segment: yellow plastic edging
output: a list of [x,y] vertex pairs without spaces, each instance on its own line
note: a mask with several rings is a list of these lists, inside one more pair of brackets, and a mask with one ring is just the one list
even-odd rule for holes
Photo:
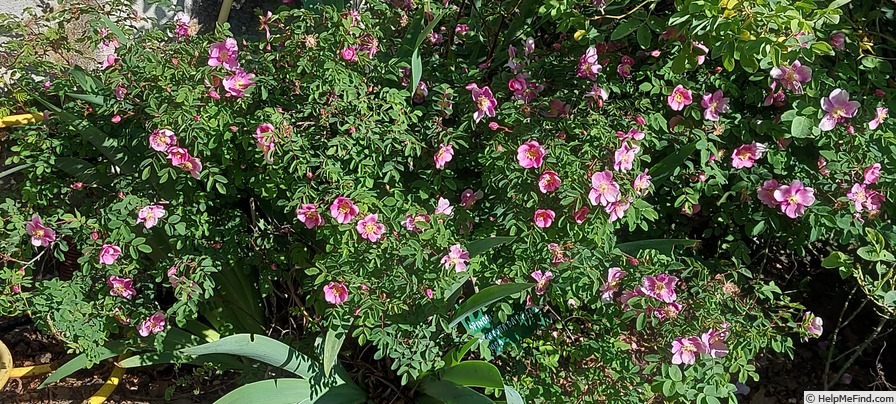
[[17,378],[40,375],[52,372],[54,370],[53,365],[49,364],[43,364],[45,365],[40,365],[23,367],[13,368],[10,373],[10,378]]
[[10,377],[10,374],[12,370],[13,363],[11,354],[9,350],[4,343],[0,340],[0,390],[2,390],[5,386]]
[[[88,404],[103,404],[115,390],[125,372],[125,369],[116,365],[110,376],[104,385],[91,397],[85,402]],[[123,354],[118,357],[117,362],[118,362],[130,356],[130,354]]]
[[43,115],[36,113],[29,114],[12,115],[0,118],[0,128],[4,128],[17,126],[26,124],[31,123],[39,122],[43,120]]

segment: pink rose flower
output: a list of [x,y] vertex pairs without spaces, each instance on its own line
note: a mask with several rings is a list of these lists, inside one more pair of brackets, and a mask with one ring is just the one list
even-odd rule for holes
[[553,275],[551,271],[542,272],[541,270],[537,270],[533,272],[532,271],[531,276],[536,282],[535,290],[538,295],[542,295],[545,294],[548,285],[551,279],[553,279]]
[[826,97],[821,100],[822,109],[827,112],[818,126],[824,131],[832,130],[837,124],[855,116],[860,105],[857,101],[849,101],[849,93],[841,89],[835,89]]
[[122,297],[126,299],[130,299],[137,294],[133,286],[133,280],[125,278],[121,278],[113,275],[108,278],[107,283],[110,289],[110,295]]
[[881,175],[881,169],[882,167],[880,163],[876,163],[864,169],[863,175],[864,179],[864,184],[868,185],[877,183]]
[[624,142],[629,139],[636,140],[643,140],[645,137],[645,133],[641,131],[636,128],[632,128],[627,132],[616,131],[616,136],[619,140]]
[[178,147],[169,147],[167,158],[171,161],[172,165],[189,172],[193,177],[198,179],[202,168],[201,161],[197,158],[190,156],[185,149]]
[[876,130],[884,121],[888,115],[888,108],[882,107],[876,107],[876,115],[874,119],[868,123],[869,129]]
[[865,185],[861,184],[854,184],[851,189],[847,194],[848,199],[853,202],[854,207],[857,212],[861,212],[865,206],[863,206],[867,201],[867,195]]
[[698,355],[705,352],[706,350],[703,343],[700,338],[694,336],[690,337],[679,337],[672,341],[672,353],[673,355],[671,363],[675,365],[682,364],[691,365],[695,363]]
[[554,192],[559,188],[562,182],[559,176],[556,172],[550,170],[546,170],[539,178],[538,183],[539,188],[542,193]]
[[817,338],[821,336],[823,332],[823,320],[819,317],[815,316],[810,310],[804,313],[802,324],[806,331]]
[[795,180],[789,185],[783,185],[773,192],[775,200],[779,202],[779,207],[781,211],[791,218],[795,218],[803,215],[807,207],[815,203],[814,189],[808,187],[804,187],[800,181]]
[[34,214],[31,220],[25,223],[26,232],[31,236],[31,242],[34,247],[47,247],[56,240],[56,232],[48,227],[44,226],[40,217],[36,214]]
[[474,119],[477,124],[483,117],[495,117],[498,104],[489,87],[487,86],[480,89],[475,83],[470,83],[466,88],[471,91],[472,98],[476,107],[476,110],[473,115]]
[[633,189],[635,190],[635,194],[639,196],[646,194],[651,184],[651,176],[646,173],[648,172],[645,168],[645,171],[637,176],[633,183]]
[[673,110],[677,111],[681,111],[686,106],[692,104],[692,98],[691,91],[686,89],[681,85],[677,85],[667,99],[667,103]]
[[121,254],[121,249],[117,246],[109,244],[104,244],[101,248],[99,255],[99,260],[100,264],[107,265],[111,265],[118,259]]
[[546,228],[551,226],[555,218],[555,214],[552,210],[546,209],[539,209],[535,211],[533,220],[536,226],[540,228]]
[[423,230],[417,226],[417,223],[424,222],[428,224],[431,220],[430,216],[426,214],[417,214],[415,215],[407,214],[405,220],[401,223],[408,231],[412,232],[419,233],[423,232]]
[[744,168],[750,168],[754,165],[755,161],[762,157],[765,147],[755,142],[754,143],[741,145],[735,149],[731,156],[732,160],[732,166],[737,169]]
[[710,329],[702,335],[701,338],[703,345],[706,349],[706,353],[715,358],[722,358],[728,354],[729,350],[724,341],[727,337],[729,331],[723,331],[712,329]]
[[359,60],[357,53],[357,46],[347,46],[341,50],[340,54],[343,60],[350,62],[358,62]]
[[832,47],[838,50],[845,50],[845,44],[846,36],[843,32],[839,32],[833,34],[830,39],[830,43]]
[[579,60],[577,71],[577,76],[587,78],[591,80],[596,80],[597,74],[602,71],[602,67],[599,63],[597,50],[594,46],[590,46]]
[[101,65],[101,69],[104,70],[114,65],[118,59],[118,56],[114,53],[107,55],[102,64]]
[[676,318],[683,308],[681,304],[675,302],[671,303],[666,303],[656,308],[648,308],[648,312],[651,313],[655,317],[662,321],[670,320]]
[[461,197],[460,202],[467,210],[471,209],[474,203],[479,200],[483,198],[484,194],[481,190],[475,192],[471,189],[467,189],[463,191]]
[[630,202],[625,199],[622,199],[612,202],[605,207],[605,211],[609,214],[609,222],[613,222],[623,217],[625,212],[630,206]]
[[238,46],[237,41],[233,38],[228,38],[223,42],[214,43],[210,46],[209,53],[208,66],[221,66],[230,71],[236,71],[239,69],[238,56]]
[[608,98],[608,92],[597,85],[598,84],[593,84],[591,91],[585,94],[585,98],[589,98],[589,104],[593,107],[602,108],[605,102]]
[[601,295],[601,301],[604,303],[613,303],[614,295],[618,290],[622,280],[627,273],[620,269],[622,268],[614,267],[609,268],[607,278],[604,284],[600,287]]
[[467,263],[470,259],[469,253],[462,248],[460,244],[454,244],[449,249],[449,253],[442,258],[441,263],[447,269],[454,267],[456,272],[465,272],[467,268]]
[[622,146],[614,153],[614,170],[625,172],[632,170],[634,161],[636,157],[636,155],[640,150],[638,145],[629,146],[627,142],[623,142]]
[[671,303],[675,301],[677,296],[676,295],[675,286],[679,279],[674,276],[663,274],[655,276],[644,276],[640,291],[644,294],[667,303]]
[[523,43],[524,55],[528,56],[534,52],[535,46],[534,38],[530,37],[528,37]]
[[358,215],[359,211],[358,207],[354,204],[352,200],[341,196],[336,198],[330,207],[330,215],[335,218],[338,223],[343,224],[349,223],[354,217]]
[[317,210],[317,204],[304,204],[296,210],[296,218],[304,224],[309,229],[324,225],[324,218]]
[[328,302],[335,305],[340,305],[346,302],[348,297],[348,290],[346,286],[342,283],[330,282],[323,288],[325,299]]
[[150,205],[142,208],[138,211],[138,215],[137,224],[144,223],[145,228],[149,229],[155,226],[161,218],[165,216],[166,212],[163,206],[159,205]]
[[780,81],[783,87],[797,94],[802,94],[803,91],[802,84],[810,81],[812,77],[812,69],[807,66],[802,66],[798,60],[792,63],[791,66],[783,66],[771,68],[770,75],[773,79]]
[[706,57],[709,53],[709,49],[701,42],[694,41],[692,43],[694,47],[699,49],[703,52],[698,52],[697,59],[698,65],[702,65],[705,61]]
[[152,334],[156,334],[164,330],[166,326],[166,320],[164,312],[158,311],[145,320],[138,328],[138,332],[141,336],[146,337]]
[[241,69],[237,69],[233,75],[224,78],[223,82],[223,86],[229,96],[232,96],[238,98],[242,98],[246,90],[256,84],[252,79],[256,76],[253,74],[247,73]]
[[581,224],[585,221],[590,210],[587,206],[583,206],[574,212],[573,217],[577,224]]
[[114,97],[118,100],[123,100],[125,96],[127,93],[127,88],[120,84],[118,84],[113,90]]
[[453,208],[448,200],[444,198],[440,197],[437,202],[437,206],[434,212],[434,215],[438,214],[442,214],[450,217],[453,213]]
[[528,141],[520,146],[517,151],[517,157],[519,165],[525,169],[536,168],[540,168],[543,162],[543,159],[546,154],[546,150],[536,141]]
[[774,196],[774,192],[781,186],[775,179],[771,179],[764,182],[762,186],[757,189],[757,196],[760,201],[767,206],[771,208],[778,208],[779,203]]
[[152,149],[161,152],[165,152],[171,147],[177,145],[177,140],[175,134],[171,130],[165,129],[156,129],[149,135],[149,144]]
[[589,196],[592,205],[597,205],[599,204],[605,207],[621,199],[621,193],[618,185],[613,179],[613,172],[606,170],[602,172],[594,173],[591,178],[592,186]]
[[704,119],[712,121],[718,121],[721,114],[728,111],[729,105],[728,107],[729,99],[725,97],[724,99],[722,90],[717,90],[713,93],[706,93],[702,98],[701,104],[704,109]]
[[434,158],[435,165],[437,169],[443,169],[447,163],[451,161],[454,155],[454,150],[452,145],[441,144],[440,148],[435,155]]
[[371,242],[377,242],[382,236],[385,231],[385,226],[378,222],[378,214],[369,214],[362,219],[355,225],[358,232],[363,238],[368,240]]

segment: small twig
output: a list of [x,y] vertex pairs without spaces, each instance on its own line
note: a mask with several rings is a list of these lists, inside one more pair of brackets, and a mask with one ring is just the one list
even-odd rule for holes
[[840,314],[837,325],[828,348],[828,354],[825,365],[825,369],[823,377],[823,384],[824,390],[828,390],[829,385],[828,382],[828,377],[830,370],[830,365],[832,360],[834,347],[835,347],[844,316],[847,308],[858,286],[854,286],[845,302]]
[[[859,347],[856,351],[844,365],[834,378],[835,381],[840,379],[846,371],[859,356],[864,350],[869,345],[875,340],[877,336],[880,332],[883,327],[886,323],[888,319],[886,317],[882,317],[878,325],[875,329],[871,336],[864,341]],[[825,382],[825,390],[827,390],[828,386]],[[827,376],[825,374],[825,379]]]
[[595,17],[590,18],[593,19],[604,18],[617,19],[621,19],[626,17],[630,15],[641,8],[645,5],[650,2],[654,1],[656,0],[645,0],[627,13],[620,15],[602,15]]

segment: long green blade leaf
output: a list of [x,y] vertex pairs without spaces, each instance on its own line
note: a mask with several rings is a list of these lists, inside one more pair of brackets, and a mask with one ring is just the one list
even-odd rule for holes
[[465,301],[460,306],[456,311],[449,324],[449,328],[453,328],[458,323],[466,316],[496,301],[508,296],[521,292],[534,286],[534,283],[515,283],[513,284],[508,284],[491,286],[482,290]]
[[430,381],[426,382],[421,385],[421,390],[425,393],[447,404],[494,404],[494,401],[470,388],[458,385],[448,380],[439,380],[435,381]]
[[467,244],[467,250],[471,258],[473,258],[491,249],[500,245],[512,242],[516,237],[505,237],[492,237],[474,241]]
[[275,404],[318,403],[366,403],[366,394],[347,385],[342,385],[327,389],[312,385],[305,379],[282,378],[261,381],[245,385],[232,391],[215,402],[215,404],[241,404],[252,403]]
[[28,168],[34,164],[32,163],[26,163],[6,170],[2,172],[0,172],[0,178],[3,178],[7,176]]
[[218,354],[229,354],[247,357],[277,367],[305,378],[310,379],[323,371],[322,366],[310,358],[284,343],[262,335],[252,334],[237,334],[212,342],[193,347],[182,349],[182,353],[193,355]]
[[474,360],[462,362],[445,370],[442,375],[442,379],[451,381],[459,385],[471,387],[483,387],[499,389],[504,387],[503,379],[500,372],[496,366],[486,361]]
[[650,239],[616,244],[616,248],[625,253],[633,256],[642,250],[653,249],[665,254],[670,254],[675,246],[681,246],[690,247],[696,245],[699,241],[688,239]]
[[681,166],[684,162],[697,148],[697,142],[693,142],[683,146],[677,151],[658,162],[649,170],[654,184],[659,184],[670,176],[674,171],[676,169]]
[[[42,389],[80,370],[88,367],[88,360],[86,355],[81,354],[61,366],[52,373],[38,388]],[[119,355],[125,351],[127,345],[121,342],[116,341],[112,341],[97,350],[98,355],[97,362]]]

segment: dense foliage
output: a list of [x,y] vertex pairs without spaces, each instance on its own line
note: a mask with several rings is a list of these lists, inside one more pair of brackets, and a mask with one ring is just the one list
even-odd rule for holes
[[[502,396],[511,403],[515,394],[552,403],[571,396],[597,401],[661,399],[703,403],[733,397],[736,383],[758,378],[753,359],[763,352],[793,353],[792,337],[821,336],[822,322],[782,291],[764,267],[770,244],[815,256],[830,248],[841,250],[824,261],[858,283],[886,313],[896,307],[891,245],[896,241],[889,190],[896,151],[886,111],[894,96],[891,66],[873,40],[888,37],[871,29],[893,17],[867,4],[751,1],[601,2],[523,0],[487,3],[370,2],[359,8],[310,4],[262,14],[259,34],[235,39],[226,24],[202,35],[182,13],[162,30],[135,30],[127,14],[73,6],[46,19],[96,14],[85,42],[103,52],[101,66],[82,68],[51,61],[37,49],[54,41],[51,28],[0,44],[8,69],[4,109],[47,110],[47,121],[8,131],[6,165],[15,170],[16,190],[4,192],[0,315],[24,314],[92,360],[105,358],[103,345],[114,339],[133,352],[169,351],[198,343],[196,336],[275,332],[321,362],[328,375],[342,344],[373,347],[373,360],[387,359],[401,385],[421,385],[418,393],[444,399],[445,391]],[[498,325],[532,306],[549,321],[499,350],[463,319],[483,308]],[[463,382],[457,366],[500,371],[498,382]],[[26,23],[4,18],[6,30],[26,32]],[[166,360],[189,361],[195,351],[182,351]],[[853,264],[853,253],[876,266]]]

